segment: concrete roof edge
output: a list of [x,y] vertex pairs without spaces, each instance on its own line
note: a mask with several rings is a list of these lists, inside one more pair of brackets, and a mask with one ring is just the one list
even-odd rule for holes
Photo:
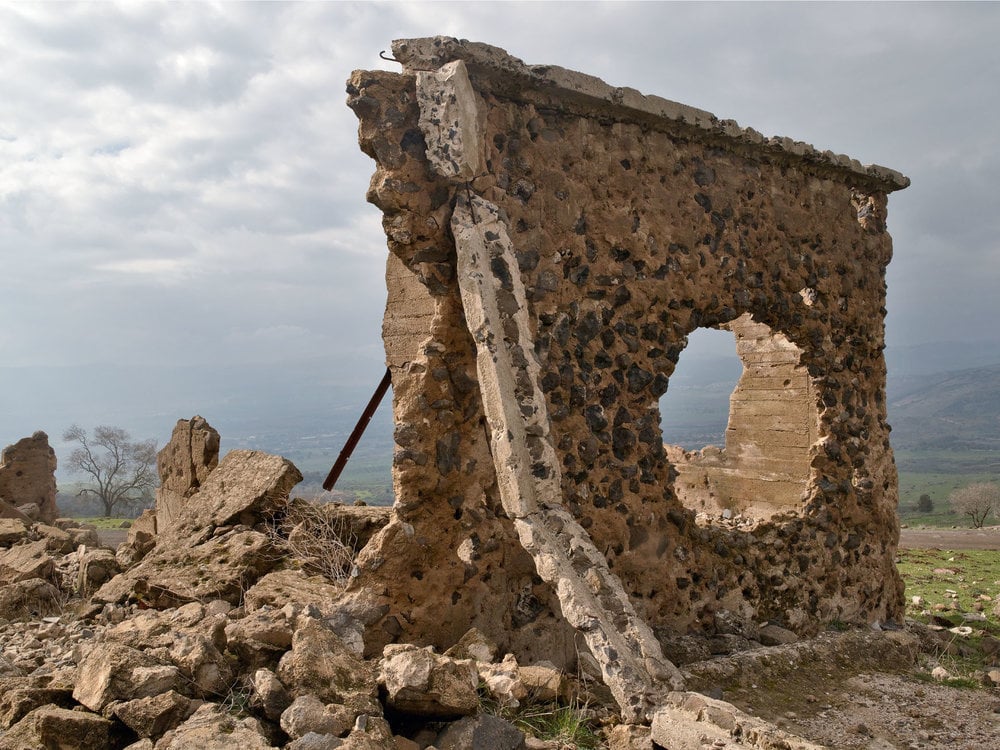
[[437,69],[448,62],[460,59],[490,79],[515,78],[520,85],[549,93],[564,90],[577,100],[585,100],[610,115],[617,111],[624,119],[661,120],[683,129],[692,138],[700,132],[714,141],[731,141],[745,149],[759,151],[763,155],[783,154],[830,172],[840,172],[846,182],[890,192],[908,187],[911,180],[898,171],[879,165],[862,165],[858,160],[830,151],[820,151],[810,144],[778,136],[768,138],[751,128],[742,127],[734,120],[721,120],[712,113],[653,95],[645,95],[632,88],[611,86],[597,77],[552,65],[528,65],[499,47],[445,36],[394,40],[392,46],[394,56],[408,72]]

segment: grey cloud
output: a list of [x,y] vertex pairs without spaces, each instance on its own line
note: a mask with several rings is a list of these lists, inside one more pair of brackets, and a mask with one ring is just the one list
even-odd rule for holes
[[[241,363],[302,356],[311,341],[319,349],[378,359],[385,249],[377,210],[363,201],[374,164],[356,148],[356,119],[344,105],[344,82],[353,68],[399,68],[376,56],[395,37],[447,33],[497,44],[530,63],[555,63],[715,112],[769,134],[785,135],[909,172],[915,184],[889,200],[897,256],[889,272],[889,336],[909,343],[967,326],[972,334],[992,304],[987,285],[997,281],[996,221],[989,193],[1000,174],[992,124],[1000,114],[993,76],[999,67],[1000,5],[595,3],[249,4],[8,5],[0,9],[0,100],[10,107],[0,117],[0,239],[8,272],[0,281],[0,314],[34,331],[2,339],[6,356],[21,363],[106,361],[129,356],[151,363],[192,357]],[[933,289],[949,301],[932,310]]]

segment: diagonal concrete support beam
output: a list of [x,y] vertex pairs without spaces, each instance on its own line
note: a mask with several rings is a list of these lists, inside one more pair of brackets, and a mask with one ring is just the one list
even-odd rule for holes
[[456,245],[459,285],[467,323],[477,346],[477,368],[485,413],[491,429],[491,446],[502,503],[540,576],[556,590],[564,618],[583,635],[621,709],[624,720],[631,722],[646,721],[667,691],[680,689],[684,681],[676,667],[664,658],[654,634],[635,612],[623,587],[587,533],[562,506],[560,469],[550,435],[550,424],[528,317],[528,304],[509,233],[497,206],[472,193],[467,183],[482,170],[482,111],[463,62],[455,61],[436,71],[419,71],[416,84],[421,126],[427,145],[427,157],[433,168],[456,185],[456,202],[451,223]]
[[527,315],[527,302],[508,231],[497,207],[480,197],[459,193],[451,224],[456,243],[460,289],[467,322],[477,346],[477,367],[484,408],[491,430],[491,443],[502,502],[518,533],[522,545],[532,557],[540,577],[555,588],[564,616],[584,637],[627,722],[645,721],[669,689],[680,689],[684,681],[676,667],[664,658],[653,632],[638,616],[621,584],[586,532],[562,506],[560,471],[551,440],[546,402],[539,384],[539,369]]

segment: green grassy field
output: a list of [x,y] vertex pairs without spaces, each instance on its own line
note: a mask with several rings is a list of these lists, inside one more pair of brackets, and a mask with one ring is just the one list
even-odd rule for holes
[[73,520],[83,523],[94,526],[99,529],[118,529],[127,528],[122,525],[125,523],[132,524],[135,519],[124,518],[120,517],[95,517],[77,517]]
[[906,616],[930,626],[946,637],[939,652],[924,663],[924,672],[918,672],[916,676],[931,680],[930,669],[941,664],[952,676],[945,682],[955,687],[979,687],[982,683],[981,672],[998,663],[997,640],[1000,635],[1000,620],[995,609],[1000,598],[1000,550],[940,550],[904,549],[899,552],[898,568],[905,584]]
[[[952,513],[947,499],[951,492],[974,482],[1000,482],[1000,472],[996,469],[997,455],[993,451],[896,450],[895,456],[899,478],[899,513],[902,521],[911,525],[971,527],[971,521],[968,516]],[[927,493],[933,501],[934,509],[932,513],[919,513],[916,508],[920,495]],[[988,524],[1000,523],[1000,516],[994,515],[987,520]]]

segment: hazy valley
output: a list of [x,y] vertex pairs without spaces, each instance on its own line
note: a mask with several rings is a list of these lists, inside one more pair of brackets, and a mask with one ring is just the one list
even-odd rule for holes
[[[0,367],[0,440],[7,444],[42,428],[62,458],[70,448],[60,442],[63,430],[74,422],[88,427],[106,423],[126,428],[137,438],[153,438],[164,445],[177,419],[202,414],[222,435],[222,453],[234,448],[255,448],[289,457],[306,476],[302,493],[316,492],[354,425],[383,371],[377,359],[345,363],[332,356],[308,361],[236,366],[169,366]],[[932,345],[887,350],[889,415],[900,474],[901,505],[912,504],[921,491],[942,499],[963,477],[995,479],[1000,464],[1000,349],[995,342],[955,342]],[[665,440],[691,448],[723,443],[730,394],[742,368],[734,353],[720,353],[719,341],[686,349],[671,382],[670,392],[661,400]],[[391,500],[390,463],[393,443],[390,399],[388,395],[373,419],[337,487],[374,503]],[[60,470],[60,483],[72,481]]]

